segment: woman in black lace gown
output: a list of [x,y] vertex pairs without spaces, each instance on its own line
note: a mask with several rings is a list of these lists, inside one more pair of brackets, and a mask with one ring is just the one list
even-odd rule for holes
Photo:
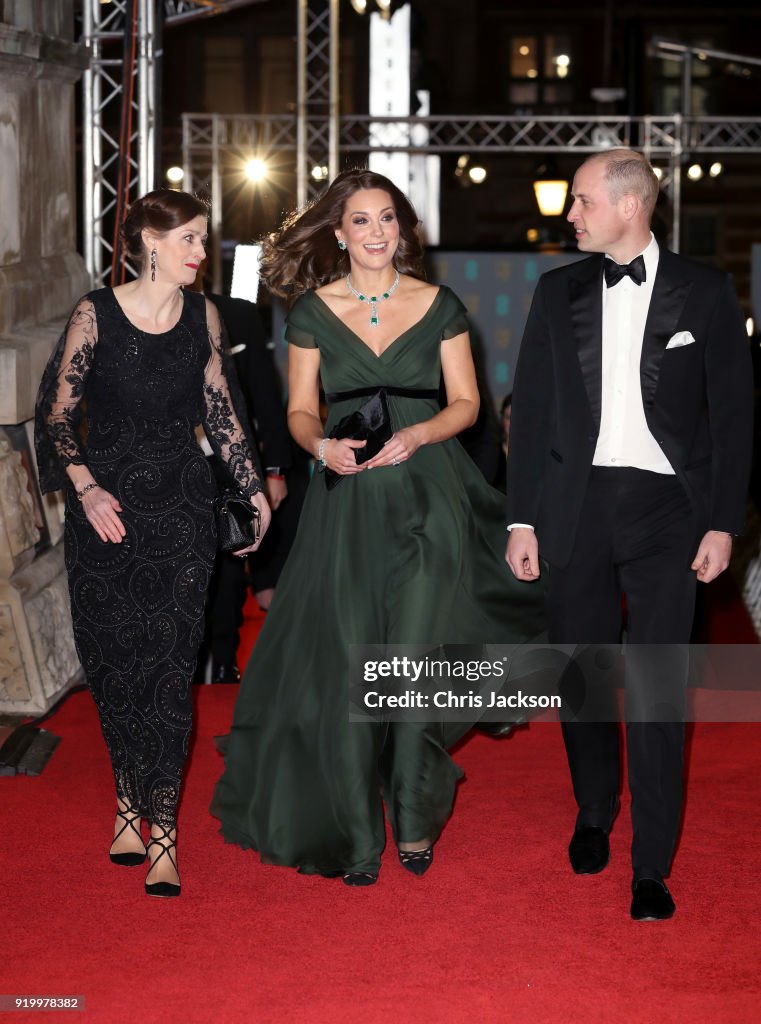
[[[233,478],[261,512],[263,531],[270,519],[251,449],[237,417],[223,363],[220,323],[215,307],[183,286],[191,285],[205,252],[207,206],[188,194],[158,189],[132,205],[122,230],[126,252],[142,267],[137,281],[94,291],[81,298],[45,371],[38,399],[36,441],[42,490],[66,489],[65,551],[76,647],[99,713],[114,772],[118,808],[110,859],[119,864],[136,865],[151,860],[145,888],[150,895],[175,896],[180,892],[176,856],[176,814],[191,725],[191,680],[203,631],[204,599],[217,545],[212,503],[217,489],[194,432],[199,423]],[[84,443],[79,432],[81,401],[86,400],[87,436]],[[144,817],[151,825],[147,852],[140,830]]]

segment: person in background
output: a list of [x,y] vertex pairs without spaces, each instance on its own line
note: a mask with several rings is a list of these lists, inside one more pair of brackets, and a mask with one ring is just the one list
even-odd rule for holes
[[[241,681],[236,659],[247,588],[251,588],[260,606],[265,610],[269,607],[279,575],[293,541],[306,485],[303,461],[295,459],[281,395],[281,385],[267,341],[267,335],[256,304],[241,298],[234,298],[206,292],[207,297],[218,310],[234,361],[235,370],[247,407],[250,430],[258,447],[260,460],[265,468],[265,490],[273,515],[268,533],[254,557],[243,560],[230,553],[218,552],[208,592],[205,638],[196,680],[204,682],[206,659],[211,654],[211,683],[236,683]],[[212,466],[219,488],[230,486],[230,478],[224,465],[213,457]],[[203,291],[204,260],[196,277],[195,290]]]
[[494,486],[504,492],[506,487],[507,477],[507,463],[512,412],[512,393],[508,393],[504,398],[501,405],[499,421],[500,425],[500,452],[498,469],[494,482]]

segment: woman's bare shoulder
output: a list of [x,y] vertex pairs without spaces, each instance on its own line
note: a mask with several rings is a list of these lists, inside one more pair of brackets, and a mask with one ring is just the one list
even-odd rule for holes
[[314,289],[314,294],[324,300],[333,298],[338,299],[345,297],[348,293],[348,290],[345,278],[342,277]]
[[400,284],[403,288],[410,296],[414,295],[421,300],[432,300],[435,295],[439,290],[439,286],[420,279],[405,275],[400,278]]

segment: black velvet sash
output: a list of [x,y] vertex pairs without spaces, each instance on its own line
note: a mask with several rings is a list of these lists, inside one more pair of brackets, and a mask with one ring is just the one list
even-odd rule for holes
[[417,389],[389,386],[377,386],[375,387],[360,388],[334,393],[329,393],[325,395],[326,400],[329,405],[348,400],[361,397],[369,397],[374,395],[382,389],[388,395],[410,398],[423,399],[436,399],[439,393],[437,389]]

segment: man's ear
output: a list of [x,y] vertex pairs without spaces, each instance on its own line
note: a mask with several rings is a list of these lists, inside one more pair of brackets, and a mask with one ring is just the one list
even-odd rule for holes
[[641,203],[638,197],[631,193],[625,193],[619,201],[621,211],[626,221],[631,221],[637,214],[641,207]]

